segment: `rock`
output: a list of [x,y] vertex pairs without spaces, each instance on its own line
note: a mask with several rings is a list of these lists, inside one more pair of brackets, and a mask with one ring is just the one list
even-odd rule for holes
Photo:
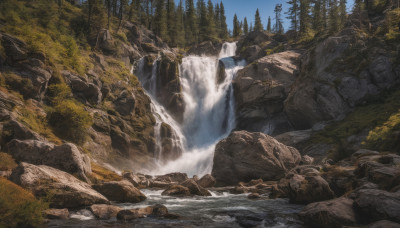
[[372,79],[375,85],[377,85],[379,88],[384,89],[390,88],[393,84],[395,80],[395,75],[393,72],[392,65],[389,57],[385,56],[380,56],[373,60],[372,62],[369,66],[369,70],[371,75],[372,75]]
[[149,187],[154,188],[166,188],[172,184],[170,183],[159,181],[151,181]]
[[191,194],[189,188],[179,185],[170,185],[166,190],[162,192],[162,195],[166,195],[170,196],[181,197],[190,196]]
[[221,49],[221,44],[215,45],[210,41],[205,41],[189,49],[189,50],[187,53],[187,55],[194,55],[203,56],[201,55],[210,56],[218,56]]
[[301,131],[293,131],[287,132],[273,137],[275,138],[275,139],[284,144],[288,146],[292,146],[294,147],[298,144],[307,140],[311,137],[312,131],[313,130],[303,130]]
[[118,220],[126,220],[126,221],[150,216],[151,217],[164,217],[169,215],[168,210],[165,206],[160,204],[155,204],[157,205],[150,206],[143,208],[134,209],[128,210],[124,210],[120,211],[117,215]]
[[103,29],[101,34],[99,34],[100,39],[99,40],[99,46],[104,52],[108,54],[112,54],[117,52],[117,47],[116,49],[115,43],[109,30],[107,29]]
[[58,146],[51,143],[34,140],[21,140],[15,139],[7,144],[8,151],[17,161],[21,162],[25,162],[37,165],[45,165],[53,167],[72,174],[77,174],[81,178],[87,181],[87,175],[91,174],[91,169],[90,158],[79,151],[79,150],[73,143],[68,143]]
[[75,208],[89,206],[93,204],[107,204],[108,200],[102,195],[94,190],[86,183],[79,180],[73,176],[67,173],[48,166],[42,165],[38,166],[22,162],[13,172],[10,177],[10,180],[19,185],[30,190],[38,197],[46,197],[49,193],[51,194],[50,205],[51,207],[60,208]]
[[247,198],[250,199],[257,199],[261,198],[259,194],[257,193],[252,193],[248,195]]
[[24,125],[17,121],[12,118],[11,120],[3,124],[2,131],[2,139],[3,143],[7,143],[13,139],[25,140],[29,139],[36,140],[45,141],[45,139],[35,132],[31,130]]
[[27,52],[27,44],[23,41],[12,36],[8,34],[2,33],[0,37],[7,56],[13,62],[20,61],[25,59],[28,57]]
[[102,93],[100,87],[92,83],[88,82],[87,78],[85,78],[75,75],[68,71],[61,71],[62,74],[71,88],[75,96],[84,100],[88,101],[93,104],[98,104],[101,102],[102,98]]
[[119,95],[117,99],[113,102],[116,110],[118,112],[122,115],[133,115],[133,110],[134,112],[136,102],[137,102],[135,97],[134,94],[126,90],[123,90]]
[[159,50],[160,49],[167,49],[168,45],[162,41],[162,39],[156,36],[152,31],[148,30],[145,26],[126,22],[125,27],[129,30],[127,36],[128,40],[132,43],[139,47],[144,48],[142,44],[150,44]]
[[266,33],[259,31],[253,31],[239,40],[239,41],[237,44],[237,49],[239,52],[244,48],[255,45],[261,45],[266,42],[269,41],[271,41],[271,39]]
[[351,159],[354,162],[360,158],[360,157],[373,155],[377,155],[380,153],[376,151],[373,151],[365,149],[361,149],[357,151],[352,154]]
[[107,220],[111,218],[116,217],[118,213],[119,212],[124,209],[113,205],[101,204],[90,205],[90,211],[94,214],[96,218],[103,220]]
[[242,52],[241,53],[241,57],[243,57],[249,64],[257,59],[258,59],[260,53],[259,53],[261,50],[260,46],[256,45],[252,45],[248,47]]
[[204,188],[209,188],[214,187],[214,186],[216,183],[216,181],[214,177],[209,174],[205,174],[207,175],[204,175],[201,179],[197,181],[198,185]]
[[292,147],[288,147],[280,143],[273,138],[262,133],[251,133],[244,131],[235,131],[217,144],[215,151],[213,163],[212,175],[216,180],[218,185],[234,185],[241,181],[247,182],[253,179],[273,180],[277,180],[283,177],[287,171],[293,168],[300,163],[301,157],[298,151]]
[[300,165],[309,165],[313,164],[314,160],[315,159],[307,155],[303,155],[305,156],[302,156],[302,161],[301,159]]
[[51,208],[53,209],[48,209],[43,212],[44,217],[48,219],[68,219],[69,215],[69,213],[68,209],[64,208],[65,209],[57,209]]
[[171,182],[179,182],[177,183],[183,182],[189,179],[186,173],[182,173],[176,172],[178,173],[171,173],[159,176],[158,175],[155,179],[156,181]]
[[340,228],[344,226],[354,226],[358,224],[357,217],[352,205],[354,200],[344,197],[339,198],[327,201],[313,203],[306,206],[299,214],[300,217],[305,223],[308,227],[313,227],[336,228]]
[[400,222],[400,192],[393,192],[393,193],[382,190],[374,189],[362,189],[357,192],[354,202],[355,207],[359,209],[363,216],[362,218],[370,222],[386,219],[397,222]]
[[[237,75],[233,82],[235,99],[238,119],[238,128],[253,131],[260,131],[265,132],[265,127],[272,118],[275,118],[273,123],[280,126],[272,126],[282,130],[290,131],[291,129],[286,117],[282,113],[284,106],[284,102],[296,77],[296,73],[299,67],[300,61],[300,53],[293,51],[286,51],[266,56],[257,60],[253,63],[238,71]],[[283,132],[274,133],[272,128],[268,134],[278,134]]]
[[399,223],[395,223],[387,220],[382,220],[377,222],[376,222],[365,227],[366,228],[400,228],[400,224]]
[[109,200],[124,203],[137,203],[145,200],[146,198],[147,197],[136,188],[128,181],[126,180],[122,180],[124,181],[115,181],[107,182],[100,184],[93,185],[92,187],[99,192],[108,198]]
[[194,180],[190,179],[189,179],[179,184],[181,185],[188,188],[190,192],[190,194],[194,195],[203,196],[211,196],[211,193],[207,190],[197,184]]
[[133,174],[134,173],[128,172],[123,174],[123,178],[127,180],[132,183],[135,187],[139,187],[142,181],[141,180],[138,176]]

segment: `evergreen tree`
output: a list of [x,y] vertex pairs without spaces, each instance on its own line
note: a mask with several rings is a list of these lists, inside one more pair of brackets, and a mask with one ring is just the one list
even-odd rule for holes
[[209,31],[208,26],[209,21],[207,17],[207,8],[205,3],[204,0],[198,0],[198,5],[199,9],[197,9],[199,13],[198,23],[199,25],[199,42],[202,42],[208,39],[209,38],[208,31]]
[[177,18],[175,10],[175,4],[174,0],[167,0],[167,21],[166,23],[168,36],[166,41],[173,46],[176,46],[176,37],[177,33],[176,22],[176,18]]
[[220,11],[220,7],[218,3],[216,4],[215,5],[215,11],[214,15],[215,27],[216,33],[218,37],[220,37],[221,27],[221,22],[220,17],[221,19]]
[[338,0],[329,0],[329,29],[331,33],[335,33],[336,32],[339,30],[340,20],[339,13]]
[[272,32],[271,23],[271,18],[269,15],[268,19],[267,28],[267,32],[271,33]]
[[176,40],[175,42],[177,47],[184,47],[185,45],[185,37],[184,18],[184,12],[182,0],[180,0],[176,13],[176,21],[175,25],[176,29]]
[[329,4],[329,0],[320,0],[322,1],[321,5],[322,9],[321,10],[323,25],[323,29],[327,29],[328,27],[328,14]]
[[290,5],[290,7],[286,13],[287,14],[288,14],[287,20],[288,18],[291,22],[291,26],[290,28],[296,32],[300,31],[299,30],[299,10],[300,12],[299,1],[301,0],[291,0],[286,3]]
[[167,22],[166,16],[166,12],[165,7],[164,0],[156,0],[156,5],[154,19],[154,26],[153,30],[155,34],[163,39],[166,39],[167,37],[167,27],[166,20]]
[[362,11],[364,10],[365,6],[363,0],[355,0],[355,2],[353,10],[353,14],[357,16],[358,18],[359,29],[360,28],[362,28]]
[[347,1],[345,0],[340,0],[339,5],[340,21],[340,25],[341,29],[345,24],[347,19],[347,14],[346,7]]
[[186,7],[185,18],[185,33],[186,43],[189,44],[193,44],[198,42],[198,30],[196,14],[196,9],[195,9],[193,0],[186,0],[185,7]]
[[304,34],[308,32],[310,28],[310,0],[300,0],[300,26],[299,30],[300,34]]
[[248,24],[246,16],[244,19],[243,26],[243,32],[246,36],[249,32],[249,29]]
[[236,38],[240,36],[241,34],[240,22],[239,22],[236,14],[234,15],[233,24],[233,30],[232,37]]
[[283,25],[281,17],[282,8],[282,4],[276,4],[274,11],[275,15],[275,24],[273,30],[276,33],[283,33]]
[[316,31],[318,32],[322,30],[324,27],[323,14],[322,7],[323,1],[319,0],[316,0],[314,4],[313,10],[312,13],[312,28]]
[[250,32],[254,31],[253,25],[254,24],[250,23],[250,27],[249,30]]
[[255,17],[255,21],[254,30],[257,31],[263,31],[263,26],[261,21],[260,12],[259,14],[259,9],[257,9],[256,12]]
[[225,39],[228,38],[229,34],[228,32],[228,28],[227,26],[225,13],[224,6],[221,0],[220,7],[220,27],[221,25],[220,37],[221,39]]
[[205,35],[208,36],[208,39],[213,39],[217,37],[216,34],[216,30],[215,19],[213,3],[212,4],[211,0],[208,0],[207,9],[207,30]]

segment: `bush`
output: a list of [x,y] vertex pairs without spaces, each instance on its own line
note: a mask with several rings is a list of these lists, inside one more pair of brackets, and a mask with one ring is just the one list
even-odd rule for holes
[[50,99],[52,104],[56,104],[68,99],[72,98],[72,92],[69,86],[65,84],[52,84],[54,85],[50,85],[48,88],[47,94]]
[[389,118],[386,122],[370,131],[368,135],[365,143],[369,148],[382,151],[387,151],[400,152],[399,132],[400,130],[400,109],[399,112],[389,117]]
[[49,123],[53,128],[54,132],[60,137],[67,140],[80,144],[84,142],[87,130],[92,124],[92,118],[89,113],[85,111],[83,107],[72,100],[64,100],[57,103],[55,107],[49,110],[48,119]]
[[23,78],[13,73],[4,73],[3,75],[5,83],[7,88],[12,90],[17,91],[26,99],[32,98],[35,94],[35,88],[34,88],[31,80],[26,78]]
[[6,153],[0,152],[0,171],[8,171],[14,169],[17,165],[14,160],[10,155]]
[[37,227],[43,222],[42,211],[47,209],[48,205],[42,201],[36,199],[30,192],[11,182],[5,179],[0,177],[0,227]]

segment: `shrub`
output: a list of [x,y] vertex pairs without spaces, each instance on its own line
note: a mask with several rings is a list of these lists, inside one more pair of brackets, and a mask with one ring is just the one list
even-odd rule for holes
[[83,107],[72,100],[65,100],[57,103],[54,108],[49,109],[48,119],[50,124],[53,128],[54,132],[60,137],[73,142],[80,144],[84,142],[87,130],[92,124],[92,118],[89,113],[85,111]]
[[36,199],[30,192],[11,182],[1,177],[0,178],[0,227],[37,227],[43,222],[42,211],[47,209],[48,205],[42,201]]
[[50,99],[52,103],[52,104],[56,104],[68,99],[72,98],[72,94],[71,90],[69,86],[65,84],[52,84],[54,85],[50,85],[48,88],[47,94]]
[[376,127],[370,131],[368,135],[365,143],[369,148],[378,150],[383,151],[389,151],[400,152],[399,132],[400,128],[400,109],[399,112],[389,117],[389,119],[381,125]]
[[0,171],[8,171],[14,169],[17,165],[11,155],[10,155],[6,153],[0,152]]
[[13,73],[4,73],[3,75],[5,82],[7,88],[12,90],[17,91],[24,97],[24,99],[32,98],[33,97],[35,93],[35,89],[30,79],[24,78],[21,77]]

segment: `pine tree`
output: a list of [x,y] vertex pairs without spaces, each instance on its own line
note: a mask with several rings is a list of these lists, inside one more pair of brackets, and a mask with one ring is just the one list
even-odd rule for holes
[[207,34],[209,30],[208,29],[208,25],[209,21],[207,17],[207,8],[205,3],[204,0],[198,0],[198,5],[199,9],[197,9],[199,13],[198,23],[199,25],[199,42],[202,42],[208,39],[209,37],[209,35]]
[[254,24],[250,23],[250,27],[249,30],[250,32],[254,31],[253,25]]
[[239,37],[241,35],[240,32],[241,28],[240,27],[240,22],[239,22],[236,14],[234,15],[233,24],[233,31],[232,36],[235,38]]
[[274,11],[275,15],[275,24],[273,30],[276,33],[283,33],[283,25],[281,17],[282,8],[282,4],[276,4]]
[[167,23],[166,21],[167,27],[167,33],[168,33],[166,41],[173,46],[176,46],[176,38],[177,32],[176,23],[176,19],[175,4],[174,0],[167,0]]
[[267,32],[271,33],[272,32],[271,23],[271,18],[269,15],[268,19],[267,28]]
[[339,30],[340,20],[339,13],[338,0],[329,0],[329,29],[331,33],[335,33],[336,32]]
[[217,37],[216,34],[216,30],[215,19],[213,3],[212,4],[211,0],[208,0],[207,7],[207,30],[205,35],[209,36],[208,37],[208,39],[213,39]]
[[257,9],[256,12],[255,17],[255,21],[254,30],[257,31],[263,31],[263,26],[261,21],[260,12],[259,14],[259,9]]
[[220,37],[221,29],[221,19],[220,21],[221,16],[220,7],[218,3],[216,4],[215,5],[215,10],[214,17],[216,33],[217,36]]
[[312,27],[315,31],[319,32],[320,31],[324,28],[324,24],[322,12],[322,1],[320,0],[316,0],[314,4],[314,6],[312,12]]
[[221,0],[220,7],[220,27],[221,25],[220,38],[223,39],[227,39],[229,35],[228,31],[228,27],[227,26],[225,13],[224,6]]
[[339,4],[340,20],[340,25],[341,29],[345,24],[347,19],[347,14],[346,7],[347,1],[345,0],[340,0]]
[[286,13],[287,14],[288,14],[287,20],[288,18],[291,22],[291,26],[290,28],[296,32],[300,31],[299,30],[299,10],[300,12],[299,1],[301,0],[291,0],[286,3],[290,5],[290,7]]
[[167,37],[167,27],[166,20],[167,22],[166,16],[166,12],[164,2],[164,0],[156,0],[156,6],[154,18],[154,26],[153,30],[155,34],[163,39],[166,39]]
[[321,4],[322,9],[321,10],[323,25],[323,29],[327,29],[328,27],[328,14],[329,4],[329,0],[322,0],[322,6]]
[[186,7],[185,18],[185,33],[186,43],[190,45],[198,42],[198,30],[196,14],[196,9],[195,9],[193,0],[186,0],[185,7]]
[[244,19],[243,26],[243,32],[246,36],[249,32],[249,29],[248,24],[246,16]]
[[304,34],[308,32],[310,28],[310,0],[300,0],[300,26],[299,30],[300,34]]
[[358,16],[358,20],[359,28],[362,28],[362,12],[365,7],[364,2],[363,4],[363,0],[355,0],[355,2],[353,10],[353,14],[357,15]]
[[176,21],[175,25],[177,33],[176,34],[176,40],[175,42],[178,47],[184,47],[185,45],[185,37],[184,18],[184,12],[182,0],[180,0],[176,13]]

